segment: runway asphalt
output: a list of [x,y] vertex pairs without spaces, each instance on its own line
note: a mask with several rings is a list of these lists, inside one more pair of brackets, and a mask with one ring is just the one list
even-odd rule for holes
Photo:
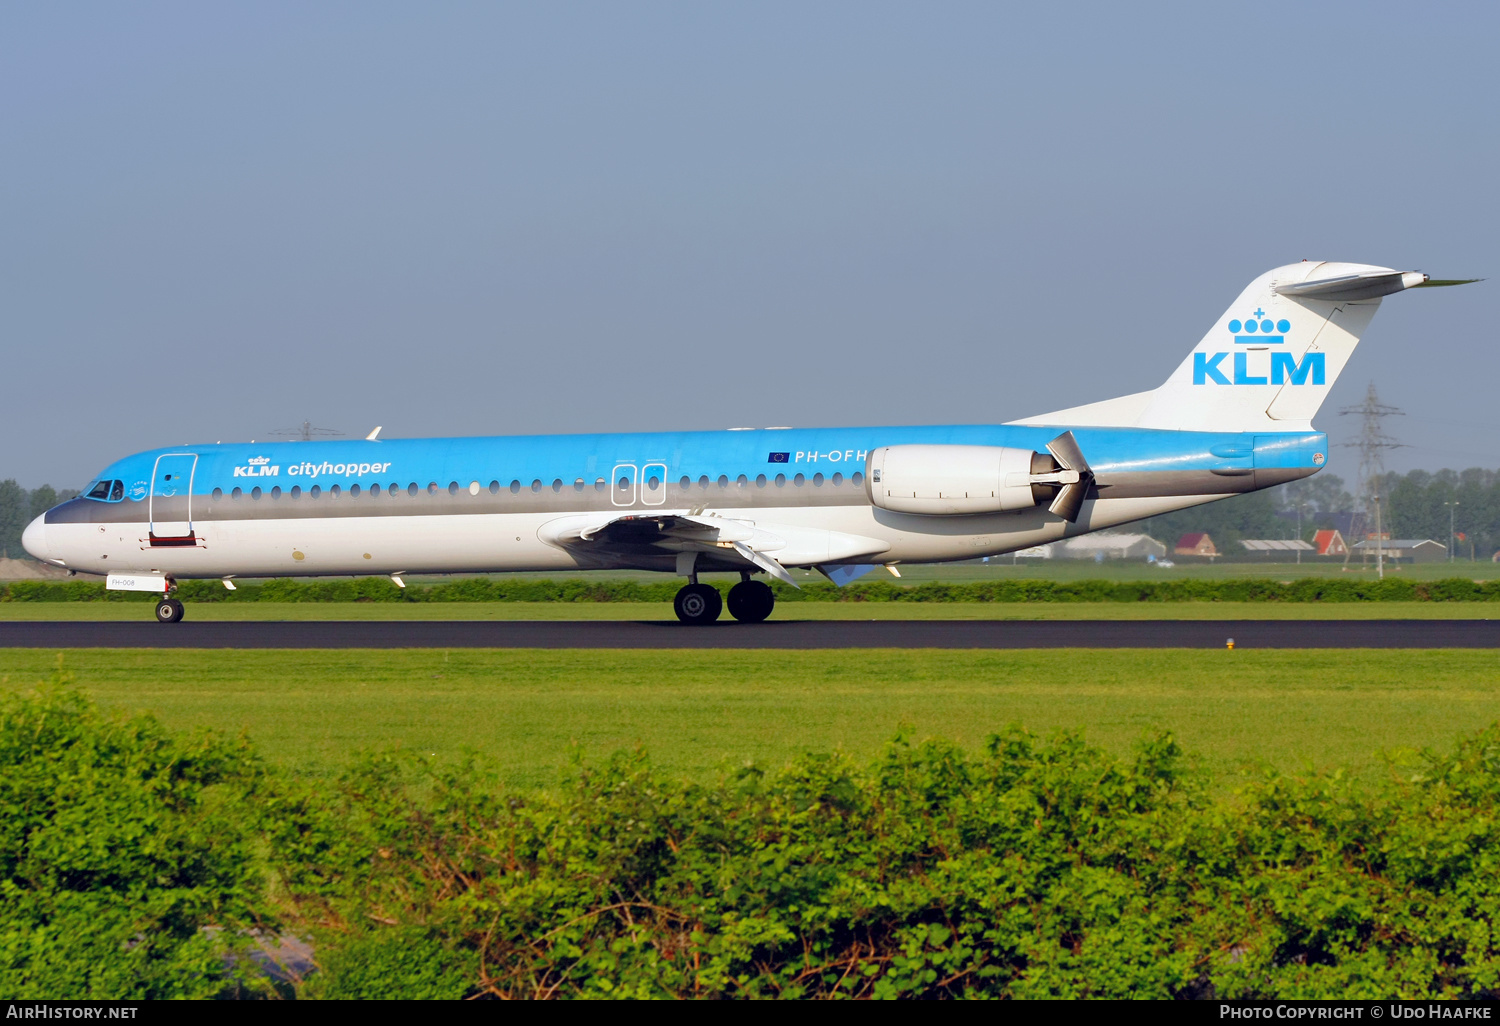
[[1452,620],[1316,621],[777,621],[748,625],[726,620],[707,627],[688,627],[674,621],[423,621],[389,622],[343,621],[229,622],[160,624],[153,622],[0,622],[0,647],[63,648],[237,648],[310,649],[364,648],[735,649],[939,648],[968,649],[1058,648],[1224,648],[1231,637],[1237,648],[1500,648],[1500,621]]

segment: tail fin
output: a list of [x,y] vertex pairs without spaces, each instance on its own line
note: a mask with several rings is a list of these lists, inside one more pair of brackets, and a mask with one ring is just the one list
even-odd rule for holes
[[1253,281],[1163,385],[1153,391],[1028,419],[1018,423],[1127,426],[1182,430],[1225,431],[1288,431],[1307,429],[1369,324],[1384,295],[1428,284],[1427,275],[1359,264],[1307,261],[1274,269]]

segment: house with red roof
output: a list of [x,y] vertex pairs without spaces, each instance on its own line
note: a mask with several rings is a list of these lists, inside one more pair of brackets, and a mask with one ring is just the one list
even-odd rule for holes
[[1185,534],[1178,539],[1174,552],[1175,555],[1205,557],[1213,558],[1220,555],[1211,537],[1206,533],[1197,532]]
[[1344,557],[1348,555],[1348,547],[1340,531],[1333,529],[1326,529],[1315,532],[1314,545],[1318,556]]

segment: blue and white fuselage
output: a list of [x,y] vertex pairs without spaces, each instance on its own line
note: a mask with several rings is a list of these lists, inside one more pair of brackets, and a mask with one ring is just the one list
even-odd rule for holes
[[589,543],[579,533],[632,515],[719,518],[766,536],[757,547],[784,566],[942,561],[1001,553],[1312,474],[1327,451],[1322,434],[1251,435],[1098,428],[1074,432],[1095,476],[1094,491],[1075,524],[1049,513],[1045,505],[1004,512],[941,516],[885,510],[871,499],[869,453],[890,446],[977,446],[1044,452],[1058,430],[1014,425],[741,431],[182,446],[138,453],[106,468],[85,496],[61,505],[45,517],[45,558],[90,574],[145,572],[184,578],[284,575],[546,570],[612,567],[675,571],[681,551],[699,551],[696,570],[745,567],[736,550],[653,537],[642,545]]
[[860,568],[1000,554],[1311,475],[1326,463],[1327,441],[1310,423],[1384,295],[1427,282],[1425,276],[1363,265],[1302,263],[1266,273],[1251,284],[1168,380],[1156,390],[1001,425],[738,430],[706,432],[192,445],[139,452],[105,468],[82,496],[51,509],[28,528],[23,543],[37,557],[74,571],[111,575],[111,584],[167,591],[180,579],[631,568],[685,574],[719,569],[787,578],[787,567],[818,567],[840,582]]

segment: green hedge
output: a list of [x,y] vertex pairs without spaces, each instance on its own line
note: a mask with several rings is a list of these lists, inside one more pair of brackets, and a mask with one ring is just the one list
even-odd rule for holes
[[178,739],[148,717],[112,718],[63,685],[0,702],[0,989],[12,999],[154,997],[269,992],[266,981],[224,978],[253,937],[311,937],[320,969],[294,987],[302,998],[733,997],[1500,998],[1500,724],[1461,740],[1453,750],[1393,761],[1384,780],[1361,785],[1342,773],[1264,774],[1228,797],[1197,773],[1170,735],[1144,739],[1129,758],[1110,757],[1070,733],[1044,739],[1012,727],[973,753],[943,741],[898,738],[872,763],[814,754],[776,771],[742,767],[709,784],[684,783],[657,770],[640,752],[581,767],[553,794],[516,793],[476,764],[438,765],[415,757],[371,756],[334,781],[300,782],[266,770],[244,743]]
[[[1030,580],[905,585],[887,581],[858,582],[842,589],[823,581],[810,581],[797,590],[778,582],[773,585],[778,601],[859,602],[1275,602],[1500,601],[1500,580],[1478,582],[1460,577],[1442,580],[1307,578],[1288,582],[1265,579],[1113,582],[1100,580],[1062,582]],[[181,598],[202,602],[669,602],[683,582],[675,577],[649,583],[626,580],[559,580],[467,578],[429,586],[412,585],[400,590],[384,576],[323,581],[274,580],[242,584],[231,593],[217,581],[185,581],[178,587]],[[106,591],[100,583],[27,581],[0,588],[0,602],[153,601],[151,594]],[[719,583],[725,593],[731,585]]]

